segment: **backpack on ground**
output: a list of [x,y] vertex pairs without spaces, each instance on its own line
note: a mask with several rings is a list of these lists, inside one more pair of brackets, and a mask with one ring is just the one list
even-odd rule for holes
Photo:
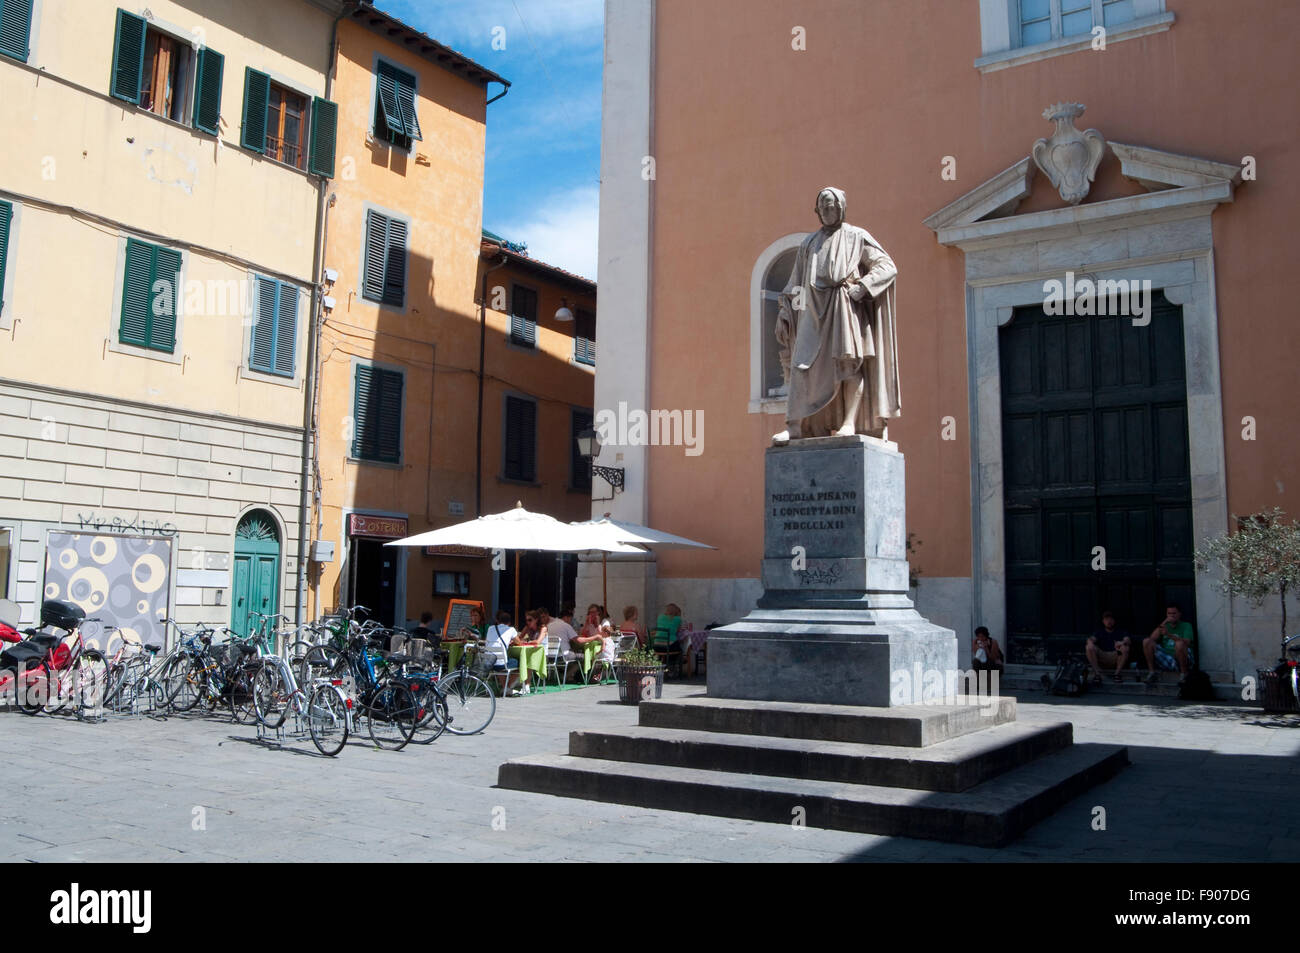
[[1197,668],[1189,672],[1185,679],[1179,687],[1178,697],[1185,701],[1210,701],[1215,699],[1215,693],[1208,673]]
[[1051,694],[1064,697],[1076,697],[1086,693],[1088,668],[1085,662],[1077,658],[1066,657],[1058,664],[1055,676],[1044,676],[1045,687]]

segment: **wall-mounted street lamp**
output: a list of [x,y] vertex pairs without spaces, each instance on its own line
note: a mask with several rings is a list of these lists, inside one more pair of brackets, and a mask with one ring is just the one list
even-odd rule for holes
[[573,312],[567,307],[567,299],[562,298],[561,307],[555,312],[554,317],[557,322],[572,322],[574,318]]
[[[601,445],[599,436],[595,430],[589,428],[579,433],[576,438],[580,455],[589,461],[592,476],[597,476],[609,483],[615,491],[623,489],[625,472],[623,468],[607,467],[595,464],[595,459],[599,456]],[[612,499],[612,497],[599,499]]]

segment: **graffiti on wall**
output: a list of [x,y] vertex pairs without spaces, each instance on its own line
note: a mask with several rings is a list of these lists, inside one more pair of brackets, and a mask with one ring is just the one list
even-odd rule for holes
[[[137,536],[98,535],[51,531],[47,538],[44,598],[71,602],[83,609],[88,619],[99,618],[99,624],[87,623],[82,634],[106,651],[114,651],[124,632],[136,636],[143,642],[163,644],[165,636],[164,619],[168,616],[171,543],[168,539]],[[118,630],[103,634],[110,625]]]

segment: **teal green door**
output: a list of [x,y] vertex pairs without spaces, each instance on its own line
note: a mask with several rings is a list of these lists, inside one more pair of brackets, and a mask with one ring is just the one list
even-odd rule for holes
[[259,625],[258,618],[249,614],[255,612],[273,616],[278,612],[280,569],[280,542],[274,519],[270,515],[260,511],[252,511],[241,520],[236,530],[233,572],[230,628],[241,635],[247,635]]

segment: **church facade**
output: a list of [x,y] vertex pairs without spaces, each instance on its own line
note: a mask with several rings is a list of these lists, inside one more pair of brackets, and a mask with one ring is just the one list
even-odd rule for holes
[[[887,430],[905,456],[909,554],[920,612],[957,632],[964,661],[973,627],[987,625],[1015,663],[1044,663],[1081,644],[1107,608],[1138,638],[1150,633],[1173,602],[1194,625],[1203,668],[1237,680],[1276,659],[1279,606],[1228,598],[1194,561],[1194,549],[1241,517],[1277,506],[1296,514],[1297,431],[1287,397],[1300,351],[1286,290],[1300,142],[1283,130],[1289,99],[1287,37],[1300,27],[1300,12],[1259,1],[1224,6],[1184,0],[892,0],[878,4],[644,0],[608,4],[599,268],[605,309],[594,408],[670,421],[675,410],[696,423],[689,447],[667,426],[603,447],[599,463],[624,469],[624,489],[593,509],[713,544],[714,551],[669,551],[609,568],[610,603],[658,607],[674,601],[697,626],[740,619],[759,598],[764,518],[763,452],[785,421],[786,393],[774,328],[799,242],[818,226],[813,203],[824,186],[845,191],[847,221],[868,229],[895,262],[901,414]],[[595,565],[579,572],[579,602],[599,575]]]

